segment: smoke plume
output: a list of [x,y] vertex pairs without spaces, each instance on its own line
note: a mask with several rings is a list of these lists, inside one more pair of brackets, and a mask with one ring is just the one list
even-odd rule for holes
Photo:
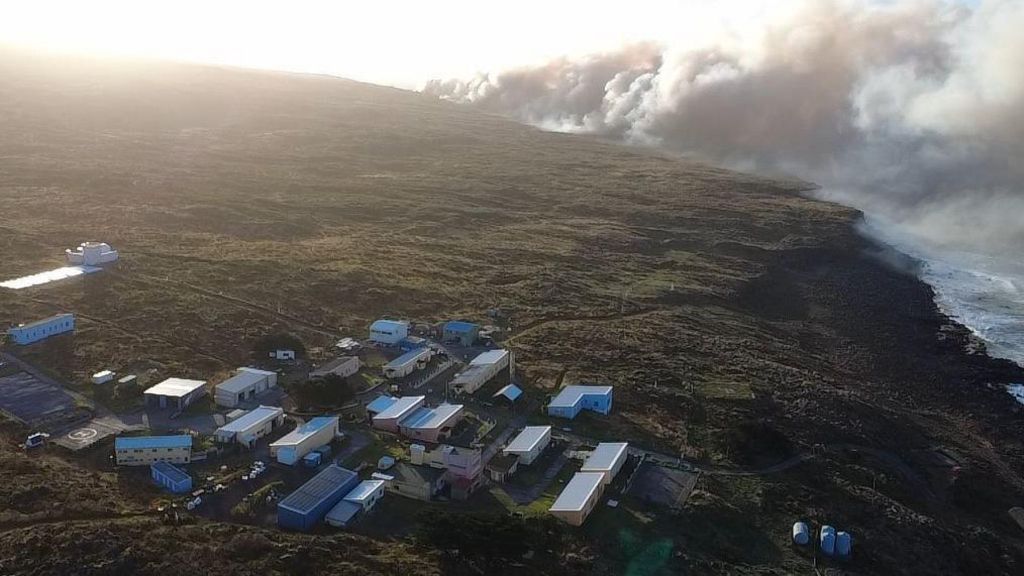
[[785,21],[776,21],[742,35],[728,34],[708,45],[641,44],[583,58],[557,60],[539,67],[484,74],[468,80],[434,80],[425,87],[426,93],[510,115],[546,129],[597,134],[662,148],[744,169],[785,171],[820,183],[826,196],[884,216],[930,242],[994,254],[1012,254],[1024,247],[1024,8],[1020,0],[988,0],[975,6],[932,0],[886,3],[831,0],[810,0]]

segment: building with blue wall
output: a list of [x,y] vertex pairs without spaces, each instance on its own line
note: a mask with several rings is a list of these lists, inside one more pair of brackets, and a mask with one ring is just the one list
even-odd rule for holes
[[74,331],[75,325],[74,314],[64,313],[30,323],[11,327],[8,331],[10,338],[15,344],[25,345],[34,343],[55,335]]
[[443,342],[454,342],[464,346],[470,346],[475,343],[479,335],[480,327],[473,323],[461,321],[451,321],[446,323],[443,329]]
[[278,525],[282,528],[299,531],[309,531],[321,521],[329,511],[360,483],[358,473],[332,464],[319,473],[294,492],[279,502],[277,509],[278,515]]
[[549,403],[547,411],[550,416],[572,419],[576,417],[580,411],[585,409],[607,415],[611,411],[613,394],[611,386],[571,385],[563,388],[555,398]]
[[408,335],[409,326],[406,322],[382,319],[376,321],[371,324],[369,332],[369,339],[374,342],[387,345],[395,345],[405,339]]
[[161,461],[151,464],[151,476],[154,482],[173,493],[189,493],[192,489],[192,479],[189,475],[179,468],[168,462]]

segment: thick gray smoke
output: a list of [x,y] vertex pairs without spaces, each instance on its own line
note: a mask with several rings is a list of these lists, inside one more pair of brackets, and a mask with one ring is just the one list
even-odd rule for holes
[[637,45],[584,58],[558,60],[541,67],[486,74],[469,80],[432,81],[425,92],[503,113],[551,130],[594,133],[655,146],[742,168],[786,171],[820,183],[829,197],[883,215],[929,241],[991,253],[1012,253],[1024,247],[1024,0],[990,0],[973,7],[936,0],[891,3],[813,0],[784,23],[774,23],[746,38],[729,37],[707,46]]

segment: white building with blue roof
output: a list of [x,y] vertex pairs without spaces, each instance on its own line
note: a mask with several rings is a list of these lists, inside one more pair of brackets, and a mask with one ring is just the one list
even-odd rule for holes
[[374,428],[397,433],[399,432],[399,422],[424,405],[426,399],[425,396],[405,396],[380,402],[379,405],[389,404],[383,410],[372,416],[372,424]]
[[416,410],[399,422],[399,429],[404,436],[414,439],[437,443],[449,438],[456,424],[464,417],[464,406],[459,404],[445,404],[433,408],[421,407]]
[[156,462],[187,463],[191,462],[192,437],[188,435],[177,435],[173,436],[155,436],[119,437],[115,438],[115,456],[117,465],[149,465]]

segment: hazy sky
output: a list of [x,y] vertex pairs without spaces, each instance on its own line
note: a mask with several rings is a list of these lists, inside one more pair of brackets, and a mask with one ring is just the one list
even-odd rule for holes
[[789,0],[660,0],[631,0],[626,4],[571,0],[520,0],[514,3],[459,0],[440,2],[381,0],[371,2],[313,1],[80,0],[34,0],[4,3],[0,20],[0,42],[64,51],[150,57],[331,74],[380,83],[416,88],[431,78],[459,77],[516,66],[537,64],[559,55],[576,55],[617,48],[623,44],[645,40],[700,44],[724,35],[742,37],[744,29],[759,20],[784,18],[795,3]]

